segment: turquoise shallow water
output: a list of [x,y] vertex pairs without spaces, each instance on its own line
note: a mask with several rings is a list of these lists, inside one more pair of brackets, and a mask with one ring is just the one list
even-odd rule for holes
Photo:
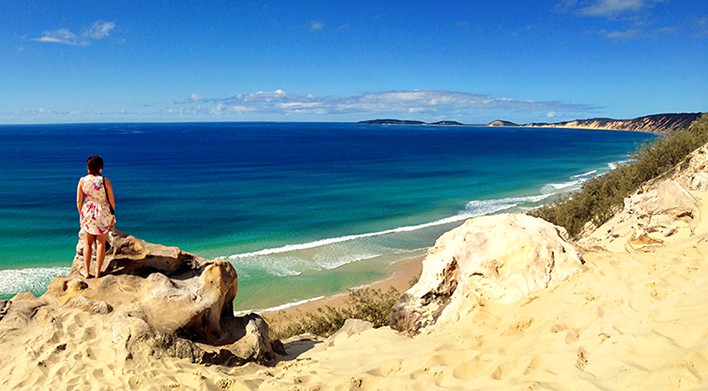
[[54,275],[68,272],[78,234],[78,218],[74,203],[77,179],[85,174],[85,158],[100,153],[106,162],[104,173],[115,184],[119,229],[151,242],[177,246],[207,258],[223,257],[233,262],[239,274],[239,294],[234,305],[238,308],[262,308],[337,292],[378,279],[390,263],[424,252],[440,234],[474,215],[531,207],[558,193],[578,187],[583,181],[608,170],[612,163],[625,160],[638,143],[654,136],[637,133],[558,129],[363,125],[343,123],[194,123],[186,124],[107,124],[0,126],[0,298],[7,298],[25,289],[40,294]]

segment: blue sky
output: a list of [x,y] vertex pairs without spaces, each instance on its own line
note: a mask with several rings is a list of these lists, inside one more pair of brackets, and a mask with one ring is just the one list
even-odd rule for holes
[[702,0],[404,1],[157,1],[5,1],[0,1],[0,123],[107,122],[142,121],[354,121],[376,118],[397,118],[430,121],[449,119],[469,123],[486,123],[499,118],[521,123],[595,117],[631,118],[655,113],[708,111],[708,2]]

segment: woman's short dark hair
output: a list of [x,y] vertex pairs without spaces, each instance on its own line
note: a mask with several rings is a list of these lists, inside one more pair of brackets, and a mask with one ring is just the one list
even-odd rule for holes
[[90,174],[94,175],[98,175],[100,174],[100,170],[103,169],[104,165],[103,160],[100,156],[96,155],[92,155],[94,156],[90,156],[87,160],[87,167]]

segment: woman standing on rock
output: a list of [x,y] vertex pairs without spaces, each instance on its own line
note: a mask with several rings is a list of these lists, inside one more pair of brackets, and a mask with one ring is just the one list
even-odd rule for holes
[[106,251],[106,242],[108,231],[116,222],[113,212],[115,202],[111,184],[109,180],[101,175],[103,168],[103,159],[96,155],[87,158],[87,166],[88,174],[80,179],[77,188],[77,207],[80,217],[80,222],[84,237],[83,257],[85,261],[85,271],[82,275],[89,279],[93,244],[97,243],[96,264],[96,277],[99,278]]

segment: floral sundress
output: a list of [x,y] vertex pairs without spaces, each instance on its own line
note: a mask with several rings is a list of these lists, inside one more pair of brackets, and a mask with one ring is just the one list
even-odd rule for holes
[[94,235],[99,235],[106,234],[109,230],[113,223],[114,218],[110,211],[105,189],[104,188],[104,178],[101,176],[88,175],[81,178],[81,188],[85,198],[82,207],[80,215],[80,223],[83,230],[89,234]]

